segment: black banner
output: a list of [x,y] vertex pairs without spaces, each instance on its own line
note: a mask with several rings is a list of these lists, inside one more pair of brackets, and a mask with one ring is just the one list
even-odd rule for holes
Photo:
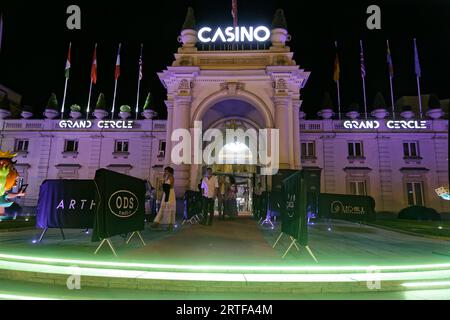
[[282,218],[282,224],[281,228],[282,232],[291,236],[298,240],[301,245],[306,246],[308,243],[308,238],[306,206],[306,191],[304,178],[302,172],[298,171],[282,181],[282,195],[283,199],[281,208]]
[[100,169],[96,171],[95,180],[99,192],[97,212],[96,213],[92,241],[97,241],[117,235],[135,231],[139,231],[144,229],[145,201],[145,195],[146,189],[144,180],[104,169]]
[[93,180],[67,180],[60,179],[56,180],[46,180],[41,184],[37,209],[36,228],[69,228],[78,229],[93,228],[94,218],[97,207],[96,195],[97,191]]
[[319,196],[319,215],[321,218],[340,219],[349,219],[353,220],[366,221],[375,219],[375,201],[372,197],[368,196],[333,194],[321,193]]

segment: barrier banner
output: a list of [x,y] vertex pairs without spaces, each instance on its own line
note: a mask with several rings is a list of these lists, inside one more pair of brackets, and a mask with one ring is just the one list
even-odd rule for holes
[[96,199],[98,204],[95,216],[92,241],[97,241],[117,235],[124,234],[135,231],[140,231],[144,229],[145,211],[145,197],[146,189],[144,180],[105,169],[100,169],[96,171],[94,180],[99,191]]
[[93,228],[94,218],[97,207],[96,195],[97,191],[93,180],[68,180],[58,179],[56,180],[44,180],[40,187],[39,198],[37,208],[36,227],[41,229],[52,228],[59,228],[64,229],[68,228],[79,229]]
[[319,215],[321,218],[336,219],[347,219],[363,221],[367,221],[375,219],[376,214],[375,211],[375,201],[371,196],[366,196],[322,193],[319,196]]

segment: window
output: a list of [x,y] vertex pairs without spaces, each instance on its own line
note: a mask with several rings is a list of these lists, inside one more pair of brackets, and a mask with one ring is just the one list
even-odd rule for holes
[[28,151],[29,141],[26,139],[17,139],[15,142],[15,151],[18,152],[26,152]]
[[159,141],[158,157],[163,157],[165,156],[166,142],[167,141]]
[[418,143],[417,141],[412,141],[414,142],[403,142],[403,150],[404,158],[419,158],[420,156],[419,152]]
[[301,145],[301,154],[303,158],[315,158],[315,142],[302,142]]
[[128,148],[129,144],[128,140],[115,140],[115,149],[114,149],[116,153],[126,153],[128,152]]
[[64,151],[65,152],[71,152],[73,153],[78,152],[78,140],[65,140]]
[[406,185],[407,197],[408,205],[411,206],[415,206],[413,205],[419,206],[423,206],[424,204],[423,182],[407,182]]
[[348,157],[362,157],[364,156],[363,151],[363,145],[361,141],[356,141],[358,142],[348,142]]
[[366,181],[350,181],[349,184],[349,188],[350,194],[355,195],[367,195]]

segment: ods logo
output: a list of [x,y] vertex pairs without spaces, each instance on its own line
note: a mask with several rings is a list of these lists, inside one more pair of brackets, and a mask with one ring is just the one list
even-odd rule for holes
[[130,217],[135,214],[139,207],[139,201],[135,194],[129,191],[125,190],[119,190],[112,194],[109,199],[108,204],[109,208],[112,213],[118,217],[122,218],[126,218]]

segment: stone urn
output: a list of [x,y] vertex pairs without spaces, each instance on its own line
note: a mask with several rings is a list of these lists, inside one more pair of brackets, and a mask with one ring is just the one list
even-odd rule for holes
[[323,118],[324,119],[329,119],[333,117],[334,113],[332,109],[324,109],[320,110],[317,114],[319,116]]
[[131,115],[131,113],[129,112],[124,111],[120,111],[119,113],[119,117],[124,120],[128,119]]
[[405,119],[412,119],[415,115],[413,111],[409,110],[405,110],[400,113],[400,116]]
[[305,118],[306,117],[306,113],[305,112],[300,110],[299,113],[299,119],[301,120]]
[[5,119],[11,116],[11,112],[9,110],[1,109],[0,110],[0,119]]
[[56,118],[59,114],[59,112],[57,110],[53,109],[45,109],[44,113],[42,114],[48,119],[52,119]]
[[71,111],[69,115],[70,115],[71,118],[75,120],[81,117],[82,115],[82,113],[78,111]]
[[434,120],[436,120],[443,116],[444,114],[443,110],[440,108],[432,108],[434,109],[429,109],[426,113],[426,115],[430,118]]
[[378,108],[380,109],[376,109],[371,112],[371,115],[377,119],[383,119],[389,115],[389,111],[388,113],[387,110],[383,108]]
[[346,113],[346,116],[351,119],[356,119],[360,117],[360,113],[357,111],[350,111]]
[[22,111],[21,113],[21,117],[25,119],[31,119],[29,118],[33,117],[33,113],[29,111]]
[[94,109],[94,112],[92,114],[96,119],[101,120],[107,117],[109,113],[105,110],[101,109]]
[[287,30],[283,28],[275,28],[271,30],[271,39],[270,37],[273,46],[276,47],[281,47],[285,46],[285,42],[291,40],[291,36],[289,35]]
[[184,29],[183,31],[182,29],[180,36],[178,36],[178,42],[181,43],[182,43],[183,47],[191,48],[195,47],[195,46],[197,42],[197,34],[196,30],[192,29]]
[[147,109],[145,110],[140,114],[146,119],[153,119],[157,114],[156,112],[150,109]]

